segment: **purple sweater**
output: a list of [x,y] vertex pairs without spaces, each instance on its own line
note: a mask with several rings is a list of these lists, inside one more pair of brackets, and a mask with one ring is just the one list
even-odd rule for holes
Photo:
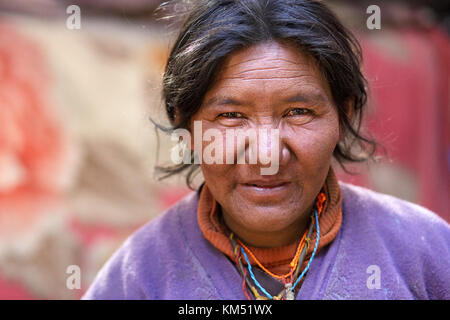
[[[422,207],[396,198],[340,182],[343,199],[343,219],[341,229],[333,242],[320,250],[313,261],[296,299],[450,299],[450,226],[435,214]],[[200,299],[245,299],[241,286],[242,280],[235,266],[203,237],[197,222],[198,193],[193,192],[156,219],[145,225],[127,239],[103,267],[82,299],[179,299],[183,300]]]

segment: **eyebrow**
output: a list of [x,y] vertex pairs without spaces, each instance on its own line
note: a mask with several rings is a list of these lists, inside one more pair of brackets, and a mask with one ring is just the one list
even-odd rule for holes
[[219,106],[222,105],[232,105],[241,106],[242,104],[242,103],[232,98],[224,96],[215,96],[217,97],[213,97],[206,101],[207,102],[203,105],[206,107],[214,104]]
[[298,94],[297,95],[290,97],[284,100],[286,102],[292,103],[297,102],[308,102],[312,99],[304,95]]
[[323,102],[327,101],[327,98],[322,93],[314,91],[310,91],[312,92],[308,92],[297,94],[286,99],[285,102],[293,103],[298,102],[307,102],[305,103],[314,102]]
[[[306,93],[305,94],[299,93],[287,98],[282,101],[286,103],[306,102],[306,103],[317,100],[321,101],[325,100],[322,94],[312,93]],[[216,96],[207,100],[204,105],[205,107],[213,105],[219,106],[228,105],[241,106],[245,104],[233,98],[225,96]]]

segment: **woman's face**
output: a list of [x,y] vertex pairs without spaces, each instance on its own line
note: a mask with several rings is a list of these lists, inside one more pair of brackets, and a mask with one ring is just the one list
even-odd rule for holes
[[[208,129],[217,129],[222,133],[224,147],[231,142],[226,140],[226,131],[230,129],[254,130],[265,129],[278,129],[280,140],[266,143],[256,140],[255,149],[268,155],[272,152],[277,152],[274,146],[278,142],[278,171],[272,175],[261,175],[261,168],[271,166],[260,162],[249,164],[248,151],[251,143],[247,141],[245,152],[246,158],[245,164],[210,164],[202,163],[201,167],[206,184],[221,207],[225,222],[239,237],[251,245],[266,247],[285,245],[295,241],[308,222],[315,199],[324,183],[330,167],[333,151],[339,139],[339,129],[338,114],[330,93],[330,88],[311,58],[302,54],[295,47],[275,42],[267,42],[236,52],[227,58],[212,88],[208,91],[198,112],[193,116],[192,121],[201,121],[203,133]],[[237,159],[237,146],[232,151]],[[204,149],[212,142],[203,142]]]

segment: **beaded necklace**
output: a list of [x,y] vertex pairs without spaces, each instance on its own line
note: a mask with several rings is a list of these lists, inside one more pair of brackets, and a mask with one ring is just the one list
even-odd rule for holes
[[[295,296],[295,288],[302,279],[308,270],[315,255],[317,250],[320,238],[320,231],[318,218],[323,211],[324,203],[326,199],[325,195],[322,191],[317,198],[314,213],[311,217],[311,221],[309,229],[303,235],[300,241],[293,259],[290,263],[290,272],[284,275],[276,275],[263,266],[251,251],[238,239],[234,239],[234,234],[230,233],[230,238],[236,263],[243,279],[242,288],[246,297],[250,300],[248,293],[247,295],[246,284],[257,300],[294,300]],[[263,288],[254,275],[251,264],[248,258],[247,252],[260,268],[267,274],[274,278],[282,281],[285,286],[283,290],[278,295],[274,296],[270,294]],[[314,223],[316,226],[317,236],[313,252],[306,267],[299,276],[299,273],[310,244],[310,239],[313,231]],[[242,263],[242,256],[246,261],[247,267],[246,271]],[[250,277],[250,280],[247,276],[247,269]]]

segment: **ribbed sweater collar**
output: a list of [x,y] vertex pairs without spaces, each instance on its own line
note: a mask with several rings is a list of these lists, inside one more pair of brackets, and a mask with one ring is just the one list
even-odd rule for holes
[[[234,261],[233,250],[227,235],[229,231],[222,221],[220,206],[214,198],[206,184],[204,184],[200,192],[197,217],[199,225],[204,237],[216,248]],[[322,213],[319,220],[320,232],[320,240],[317,251],[333,241],[339,231],[342,221],[342,200],[341,191],[333,169],[332,170],[331,166],[324,185],[325,194],[327,199]],[[248,246],[261,263],[275,273],[284,273],[289,272],[289,264],[294,256],[298,243],[298,241],[285,246],[272,248],[263,248]],[[314,248],[316,236],[316,231],[314,231],[304,264],[306,264]],[[304,232],[299,232],[299,236]],[[251,261],[252,266],[255,261]]]

